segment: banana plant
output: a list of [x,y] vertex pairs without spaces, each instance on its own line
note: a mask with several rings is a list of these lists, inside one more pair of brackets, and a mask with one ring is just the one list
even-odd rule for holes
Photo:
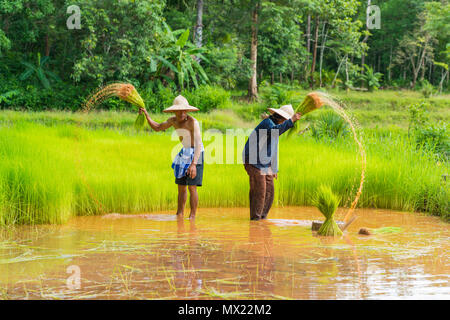
[[383,75],[383,74],[378,72],[374,72],[372,68],[365,64],[364,65],[364,66],[366,70],[365,74],[364,74],[360,76],[361,80],[365,82],[367,84],[369,91],[377,90],[380,86],[380,81]]
[[159,50],[159,54],[153,56],[150,60],[150,72],[153,73],[155,78],[163,77],[168,82],[174,81],[166,75],[168,71],[172,71],[175,75],[177,82],[179,88],[184,89],[185,87],[190,88],[191,83],[197,88],[200,82],[202,84],[210,82],[203,68],[198,61],[200,59],[204,61],[209,62],[204,55],[208,51],[204,48],[198,47],[189,42],[189,29],[172,31],[166,23],[166,35],[169,40],[166,46]]
[[25,71],[18,77],[22,81],[32,78],[38,82],[46,89],[52,88],[51,87],[50,79],[58,82],[62,80],[54,73],[46,69],[46,65],[47,65],[49,61],[48,55],[41,59],[40,53],[37,53],[37,61],[36,65],[25,61],[23,61],[20,63],[26,67]]

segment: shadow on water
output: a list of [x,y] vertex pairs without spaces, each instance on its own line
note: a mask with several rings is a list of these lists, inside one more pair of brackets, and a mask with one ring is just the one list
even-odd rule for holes
[[[201,209],[195,222],[166,213],[134,215],[111,214],[103,217],[78,217],[61,226],[28,226],[0,229],[0,298],[9,299],[253,299],[361,299],[396,298],[449,299],[449,284],[448,241],[450,234],[448,225],[436,218],[409,213],[378,210],[357,210],[358,219],[353,223],[342,237],[334,239],[319,237],[310,230],[310,221],[322,218],[315,208],[286,207],[274,209],[266,221],[248,221],[248,209]],[[375,234],[370,236],[357,235],[360,227],[372,228],[401,227],[400,232]],[[67,279],[73,275],[67,272],[70,265],[80,269],[80,288],[67,286]]]

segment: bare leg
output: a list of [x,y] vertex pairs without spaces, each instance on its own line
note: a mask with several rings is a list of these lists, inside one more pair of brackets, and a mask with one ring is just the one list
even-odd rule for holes
[[197,186],[193,185],[191,185],[189,186],[190,198],[190,219],[194,219],[195,217],[198,205],[198,199]]
[[179,215],[184,216],[184,210],[187,199],[187,186],[185,185],[178,185],[178,206],[177,213],[175,214]]

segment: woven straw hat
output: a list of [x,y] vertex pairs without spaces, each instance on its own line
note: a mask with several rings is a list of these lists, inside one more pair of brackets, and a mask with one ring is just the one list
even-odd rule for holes
[[295,113],[293,109],[292,105],[285,105],[278,109],[270,108],[267,109],[273,114],[274,113],[276,113],[286,119],[287,119],[291,118],[294,114]]
[[189,111],[199,111],[199,109],[195,107],[189,105],[189,104],[186,98],[181,95],[179,95],[174,99],[173,104],[172,106],[162,111],[165,112],[169,112],[184,111],[182,110]]

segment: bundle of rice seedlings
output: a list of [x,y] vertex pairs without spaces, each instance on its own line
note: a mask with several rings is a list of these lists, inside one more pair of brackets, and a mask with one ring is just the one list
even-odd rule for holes
[[141,108],[145,108],[145,105],[143,100],[133,85],[129,84],[122,84],[119,88],[118,94],[119,98]]
[[[326,103],[321,98],[321,94],[318,92],[312,92],[307,95],[301,104],[296,107],[295,111],[296,113],[298,112],[302,114],[302,116],[323,106]],[[294,133],[298,133],[299,131],[299,123],[297,120],[294,124],[294,128],[293,128],[288,132],[288,136],[292,136]]]
[[145,118],[144,114],[139,114],[136,120],[135,121],[134,126],[136,130],[138,130],[142,129],[145,123]]
[[342,235],[342,231],[337,224],[334,219],[334,215],[338,207],[340,201],[339,197],[334,194],[329,186],[321,185],[318,189],[315,199],[314,198],[314,203],[322,214],[326,217],[324,222],[318,231],[318,235],[325,236],[338,236]]
[[[142,98],[136,89],[132,84],[126,83],[112,83],[98,90],[89,97],[86,102],[84,107],[84,111],[88,112],[107,99],[115,96],[136,106],[139,108],[145,108],[145,104]],[[135,121],[135,128],[138,129],[142,128],[145,122],[145,116],[141,113]]]

